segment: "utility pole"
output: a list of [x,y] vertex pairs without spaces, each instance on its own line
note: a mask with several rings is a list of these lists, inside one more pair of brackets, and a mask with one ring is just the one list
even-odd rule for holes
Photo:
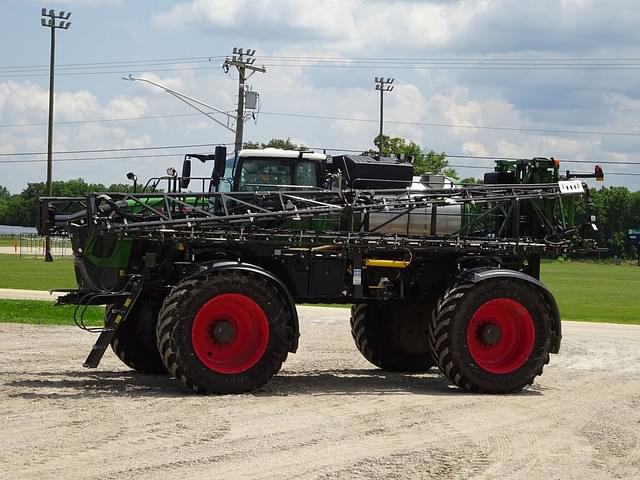
[[[228,72],[230,66],[236,66],[238,73],[238,79],[239,83],[238,90],[238,100],[236,118],[235,143],[235,150],[236,156],[242,148],[243,142],[244,107],[245,99],[245,83],[248,78],[256,72],[266,73],[266,67],[259,67],[254,65],[255,61],[255,50],[247,49],[246,53],[242,48],[233,47],[233,55],[231,58],[227,57],[223,65],[225,72]],[[245,74],[248,69],[250,72],[248,76]]]
[[[60,29],[67,30],[71,24],[70,20],[71,12],[60,11],[57,15],[53,9],[48,10],[44,7],[41,12],[42,17],[41,22],[42,26],[51,28],[50,57],[49,105],[48,120],[48,136],[47,159],[47,188],[48,196],[52,196],[52,160],[53,138],[53,122],[54,100],[54,73],[55,51],[55,30]],[[45,241],[45,262],[53,262],[51,251],[50,237],[46,234]]]
[[381,157],[382,153],[383,129],[383,96],[384,92],[391,92],[394,88],[393,83],[395,79],[387,77],[386,81],[384,77],[375,77],[375,89],[380,91],[380,119],[378,143],[379,150],[379,154]]

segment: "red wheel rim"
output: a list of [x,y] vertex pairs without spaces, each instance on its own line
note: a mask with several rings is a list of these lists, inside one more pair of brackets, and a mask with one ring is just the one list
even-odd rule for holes
[[533,350],[535,342],[535,325],[529,311],[521,304],[513,299],[503,298],[498,298],[489,301],[480,306],[473,315],[468,325],[467,332],[467,343],[469,352],[476,363],[485,371],[496,374],[508,374],[522,367],[530,356]]
[[251,298],[240,294],[230,293],[216,296],[203,305],[196,314],[192,326],[192,341],[195,353],[201,362],[210,369],[216,372],[226,374],[234,374],[248,370],[258,362],[266,350],[269,338],[269,324],[264,310]]

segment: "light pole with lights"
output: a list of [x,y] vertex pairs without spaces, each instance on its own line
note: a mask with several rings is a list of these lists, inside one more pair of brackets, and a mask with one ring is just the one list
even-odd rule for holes
[[393,78],[375,77],[375,89],[380,91],[380,116],[379,135],[378,139],[379,155],[382,156],[383,129],[383,96],[384,92],[391,92],[394,88],[393,83],[395,79]]
[[[41,12],[42,17],[41,22],[42,26],[51,28],[50,59],[49,103],[48,122],[47,170],[47,192],[48,196],[52,196],[52,158],[53,136],[54,87],[54,72],[55,50],[55,33],[56,29],[60,29],[67,30],[71,24],[70,20],[71,12],[60,11],[58,14],[52,9],[48,10],[44,7]],[[50,238],[47,234],[45,238],[45,261],[49,262],[53,261],[50,243]]]

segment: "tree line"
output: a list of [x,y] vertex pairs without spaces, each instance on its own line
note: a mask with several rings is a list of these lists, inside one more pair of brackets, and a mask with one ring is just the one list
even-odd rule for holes
[[[640,229],[640,191],[633,192],[625,187],[606,187],[590,191],[593,205],[589,208],[584,204],[578,205],[577,216],[579,221],[586,222],[590,214],[595,214],[598,231],[593,233],[600,247],[607,248],[612,255],[625,256],[635,256],[639,253],[629,239],[628,232],[632,229]],[[399,137],[375,137],[376,150],[371,150],[361,153],[374,155],[380,152],[386,156],[404,155],[412,157],[415,174],[430,173],[442,173],[464,184],[482,183],[480,179],[468,178],[460,179],[456,171],[448,165],[446,154],[424,149],[417,144]],[[11,194],[6,187],[0,185],[0,224],[27,226],[35,227],[39,198],[48,195],[45,182],[27,183],[26,188],[18,194]],[[65,181],[56,181],[52,183],[52,196],[83,196],[91,192],[132,192],[131,185],[119,183],[108,185],[97,183],[87,183],[82,178]],[[273,139],[267,143],[246,143],[245,148],[264,148],[269,147],[304,150],[304,146],[293,143],[290,139]]]
[[[635,230],[640,229],[640,191],[631,191],[625,187],[605,187],[598,189],[590,189],[591,198],[593,203],[592,210],[596,217],[597,232],[594,232],[599,247],[607,248],[610,254],[622,257],[636,257],[639,253],[637,249],[629,239],[629,230]],[[587,220],[588,210],[583,204],[581,211],[583,220]]]
[[[11,195],[6,187],[0,185],[0,224],[32,227],[36,226],[39,197],[48,196],[48,190],[45,182],[28,183],[26,188],[19,194]],[[107,185],[99,183],[87,183],[84,179],[79,178],[66,181],[52,181],[52,196],[78,197],[86,195],[91,192],[132,192],[132,186],[119,183]]]

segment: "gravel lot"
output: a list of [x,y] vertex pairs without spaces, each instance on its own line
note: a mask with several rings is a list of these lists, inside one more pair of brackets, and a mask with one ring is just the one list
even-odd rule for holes
[[0,323],[0,412],[4,433],[0,448],[0,478],[14,479],[173,478],[203,479],[220,478],[321,478],[325,479],[398,478],[518,478],[563,479],[640,478],[640,327],[565,322],[564,346],[532,388],[516,395],[496,396],[468,394],[450,386],[437,372],[419,375],[388,374],[371,367],[354,348],[349,332],[347,309],[301,307],[301,339],[299,353],[291,355],[280,374],[254,394],[202,397],[184,392],[169,378],[133,374],[109,351],[98,370],[85,370],[81,365],[93,341],[93,336],[70,327],[39,327]]

